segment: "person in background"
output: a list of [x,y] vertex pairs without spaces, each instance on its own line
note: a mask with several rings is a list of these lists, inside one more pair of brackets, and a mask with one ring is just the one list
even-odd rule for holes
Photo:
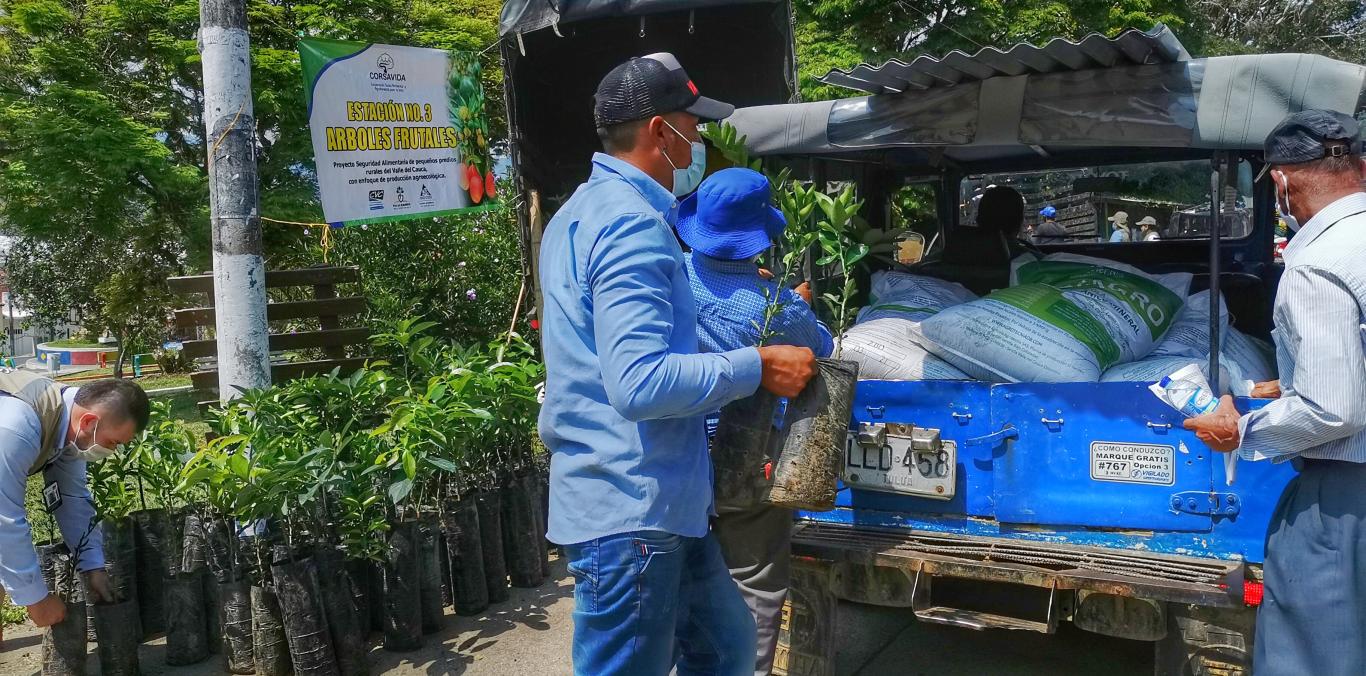
[[703,417],[731,401],[752,395],[761,386],[778,396],[795,397],[815,372],[815,357],[810,349],[779,345],[699,354],[696,310],[682,252],[673,230],[678,198],[693,192],[703,175],[706,154],[697,129],[700,121],[727,118],[733,107],[702,96],[674,56],[662,53],[629,59],[602,78],[594,98],[594,118],[604,151],[593,156],[591,175],[548,223],[542,245],[543,341],[547,378],[538,431],[551,454],[548,538],[562,546],[575,584],[573,663],[576,675],[663,676],[676,666],[679,674],[751,674],[755,651],[755,622],[733,581],[709,525],[714,492]]
[[1262,408],[1241,416],[1227,396],[1213,413],[1185,421],[1185,426],[1217,452],[1237,452],[1244,460],[1290,461],[1299,472],[1285,488],[1268,528],[1264,573],[1264,600],[1257,617],[1253,669],[1258,676],[1343,675],[1366,673],[1366,353],[1363,349],[1366,316],[1366,194],[1357,120],[1345,114],[1323,110],[1307,110],[1287,116],[1266,138],[1264,171],[1275,183],[1278,204],[1295,235],[1283,254],[1286,266],[1276,294],[1274,313],[1279,382],[1264,383],[1256,394],[1279,397]]
[[1033,234],[1032,240],[1034,244],[1038,245],[1063,243],[1067,241],[1068,232],[1056,221],[1057,211],[1053,205],[1047,205],[1038,213],[1042,220]]
[[1139,241],[1146,242],[1151,242],[1160,241],[1160,236],[1157,230],[1157,222],[1155,218],[1148,216],[1140,220],[1137,224],[1140,226]]
[[83,574],[84,587],[95,602],[114,602],[105,568],[101,532],[96,526],[94,506],[87,486],[86,463],[103,460],[145,428],[150,418],[150,401],[138,385],[126,380],[100,380],[79,387],[65,386],[32,373],[0,369],[0,580],[15,604],[25,607],[33,623],[42,628],[61,622],[67,613],[66,603],[49,589],[40,569],[25,508],[25,492],[29,477],[42,472],[44,480],[44,500],[74,558],[76,570]]
[[1033,250],[1032,244],[1020,238],[1024,222],[1024,199],[1018,191],[1011,187],[993,185],[984,192],[978,206],[976,226],[984,231],[995,231],[1001,233],[1009,249],[1011,258]]
[[[764,175],[746,168],[729,168],[709,176],[694,195],[683,201],[676,230],[692,251],[685,256],[689,280],[698,308],[698,340],[703,352],[723,353],[759,344],[769,298],[777,298],[778,310],[766,327],[771,335],[765,343],[808,347],[818,357],[828,357],[833,350],[833,336],[812,312],[809,284],[803,283],[796,291],[777,288],[757,265],[757,258],[781,237],[786,224],[782,213],[771,205],[771,187]],[[731,574],[755,618],[758,640],[754,668],[755,676],[765,676],[771,671],[790,575],[792,510],[768,505],[753,507],[717,503],[713,529]],[[708,418],[709,433],[714,431],[715,415]]]
[[1118,211],[1107,219],[1112,224],[1113,230],[1108,241],[1111,243],[1120,243],[1133,241],[1128,220],[1128,212]]

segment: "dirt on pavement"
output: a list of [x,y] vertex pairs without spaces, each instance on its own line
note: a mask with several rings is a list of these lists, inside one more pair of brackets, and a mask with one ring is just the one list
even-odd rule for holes
[[[570,654],[572,631],[573,583],[560,560],[552,560],[552,575],[538,588],[513,590],[509,601],[492,607],[479,617],[458,617],[448,607],[443,631],[425,636],[423,649],[409,653],[389,653],[379,647],[380,634],[372,634],[370,660],[372,673],[398,676],[519,675],[571,675]],[[17,676],[41,673],[41,631],[30,624],[7,628],[0,649],[0,675]],[[172,667],[165,664],[165,638],[160,636],[142,645],[139,657],[143,676],[217,676],[227,673],[223,655],[214,655],[195,665]],[[93,642],[89,644],[90,652],[87,673],[93,676],[100,672]]]

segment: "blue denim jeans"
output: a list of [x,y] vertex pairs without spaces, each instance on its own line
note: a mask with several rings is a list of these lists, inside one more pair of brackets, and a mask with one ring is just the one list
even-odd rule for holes
[[700,538],[689,538],[656,531],[639,531],[610,536],[565,547],[569,570],[575,579],[573,663],[576,674],[583,676],[665,676],[675,664],[679,675],[749,676],[753,672],[757,638],[754,619],[730,575],[715,538],[710,533]]

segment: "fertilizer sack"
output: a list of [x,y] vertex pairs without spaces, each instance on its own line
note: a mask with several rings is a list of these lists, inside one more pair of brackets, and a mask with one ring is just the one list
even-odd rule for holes
[[895,318],[911,321],[921,321],[947,308],[977,299],[975,294],[960,284],[931,277],[891,271],[874,272],[871,279],[869,304],[860,311],[856,320],[860,324],[884,318]]
[[[1186,299],[1184,306],[1168,332],[1155,346],[1148,357],[1187,357],[1198,360],[1206,360],[1211,351],[1210,332],[1210,292],[1206,290],[1192,295]],[[1229,330],[1229,317],[1226,305],[1221,297],[1219,319],[1219,340],[1221,347],[1226,343]]]
[[1001,382],[1062,382],[1097,381],[1104,370],[1116,364],[1135,361],[1147,355],[1166,333],[1183,306],[1192,276],[1189,272],[1151,275],[1117,262],[1071,254],[1053,254],[1041,259],[1027,253],[1012,262],[1012,287],[994,292],[978,300],[948,308],[922,321],[912,330],[916,343],[977,379]]
[[1224,359],[1230,364],[1238,377],[1258,383],[1275,380],[1279,377],[1274,348],[1271,344],[1243,333],[1235,328],[1230,327],[1222,354]]
[[969,380],[968,375],[916,344],[911,337],[911,328],[915,322],[895,317],[884,317],[854,325],[841,340],[841,358],[859,363],[859,380]]

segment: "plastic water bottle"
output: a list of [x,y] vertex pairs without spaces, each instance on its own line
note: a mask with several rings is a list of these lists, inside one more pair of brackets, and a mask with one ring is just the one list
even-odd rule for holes
[[1183,373],[1184,369],[1171,376],[1163,377],[1158,384],[1163,393],[1163,397],[1171,405],[1187,417],[1195,417],[1213,412],[1218,405],[1218,401],[1209,390],[1204,378],[1199,374],[1193,377]]

